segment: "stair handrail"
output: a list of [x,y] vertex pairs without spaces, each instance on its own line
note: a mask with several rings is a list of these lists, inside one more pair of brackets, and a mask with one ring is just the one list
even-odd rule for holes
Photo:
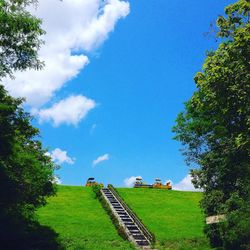
[[154,237],[148,230],[145,226],[135,214],[128,206],[123,200],[120,196],[116,191],[112,184],[108,184],[108,187],[113,194],[117,199],[123,206],[127,211],[131,217],[136,223],[139,227],[140,229],[144,234],[147,239],[152,243],[154,242]]

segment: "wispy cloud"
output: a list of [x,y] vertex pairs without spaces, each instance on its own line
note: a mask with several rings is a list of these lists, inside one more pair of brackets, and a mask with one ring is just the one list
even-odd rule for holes
[[97,124],[93,124],[90,129],[90,132],[89,132],[91,136],[93,134],[97,126]]
[[92,163],[94,167],[95,166],[100,163],[104,161],[110,160],[109,159],[109,154],[106,154],[102,155],[98,157],[97,156],[97,160],[96,158]]
[[125,178],[124,181],[124,185],[127,187],[132,187],[134,184],[136,180],[136,178],[143,178],[140,176],[130,176],[132,177]]

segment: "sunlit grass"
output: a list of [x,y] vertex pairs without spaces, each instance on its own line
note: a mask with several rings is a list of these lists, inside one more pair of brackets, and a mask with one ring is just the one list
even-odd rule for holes
[[[206,250],[211,249],[203,233],[204,219],[199,204],[202,194],[197,192],[185,192],[161,190],[149,189],[139,189],[119,188],[118,191],[123,198],[142,220],[149,230],[155,234],[157,242],[155,247],[160,250],[164,249],[193,250]],[[59,186],[57,196],[50,198],[47,205],[38,211],[38,218],[41,224],[49,226],[58,233],[63,246],[67,249],[108,250],[123,250],[134,249],[132,245],[128,242],[123,240],[118,234],[110,219],[95,196],[91,188],[67,186]]]
[[59,238],[66,249],[78,249],[101,250],[105,250],[116,249],[121,250],[134,249],[130,244],[130,243],[124,240],[118,235],[116,230],[111,221],[99,202],[95,197],[91,188],[67,186],[59,186],[57,196],[50,198],[47,205],[39,210],[37,214],[40,223],[51,227],[59,234]]
[[205,249],[211,249],[203,232],[204,220],[199,204],[203,193],[195,192],[185,192],[154,189],[140,189],[118,188],[117,190],[121,196],[134,211],[153,234],[154,232],[157,242],[157,248],[162,249]]

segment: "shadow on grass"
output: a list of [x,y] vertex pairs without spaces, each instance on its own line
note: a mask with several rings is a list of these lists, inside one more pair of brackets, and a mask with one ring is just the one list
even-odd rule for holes
[[13,250],[17,249],[20,250],[61,250],[65,248],[61,244],[58,238],[58,234],[54,230],[49,227],[40,225],[39,223],[35,222],[27,224],[28,223],[16,223],[12,224],[6,222],[4,226],[2,224],[0,227],[0,249]]

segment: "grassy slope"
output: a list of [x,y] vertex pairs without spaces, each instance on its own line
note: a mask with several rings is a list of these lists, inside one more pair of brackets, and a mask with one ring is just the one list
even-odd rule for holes
[[85,249],[94,250],[123,249],[125,250],[130,249],[134,249],[129,243],[125,241],[117,234],[116,230],[108,216],[97,199],[95,199],[94,194],[90,188],[66,186],[59,186],[57,196],[50,198],[47,206],[38,210],[38,217],[41,224],[49,226],[55,230],[59,235],[60,239],[65,247],[68,249]]
[[203,217],[199,207],[199,203],[202,194],[197,192],[186,192],[151,189],[140,189],[118,188],[117,190],[121,196],[126,202],[142,220],[149,230],[155,234],[158,243],[157,248],[162,249],[210,249],[206,239],[202,231],[203,229]]

